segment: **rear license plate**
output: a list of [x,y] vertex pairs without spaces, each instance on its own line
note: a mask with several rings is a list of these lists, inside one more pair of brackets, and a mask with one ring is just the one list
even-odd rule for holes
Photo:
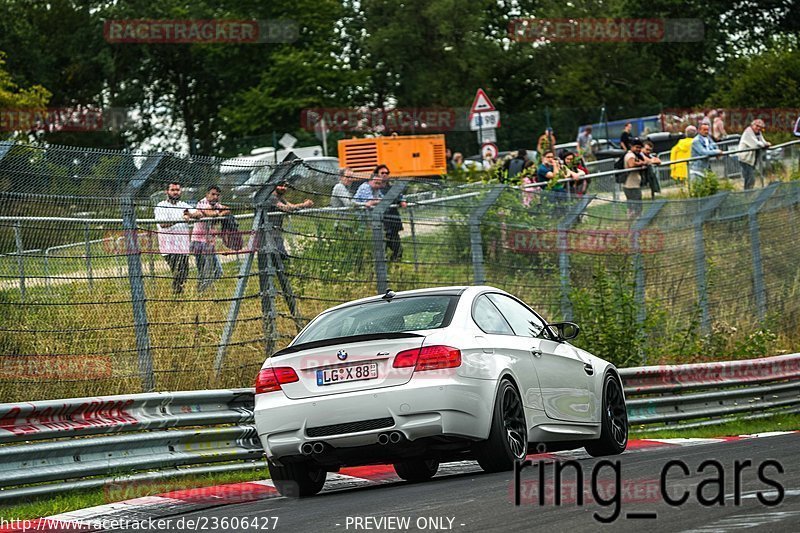
[[322,386],[345,382],[375,379],[378,377],[378,372],[377,363],[366,363],[363,364],[317,370],[317,385]]

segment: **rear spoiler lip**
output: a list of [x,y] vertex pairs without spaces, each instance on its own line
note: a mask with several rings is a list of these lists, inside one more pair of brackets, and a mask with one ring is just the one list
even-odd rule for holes
[[416,337],[423,338],[428,335],[408,332],[388,332],[386,333],[378,333],[358,335],[335,338],[309,342],[290,346],[273,353],[271,357],[276,357],[310,349],[325,347],[344,343],[363,342],[375,340],[384,340],[408,338],[414,338]]

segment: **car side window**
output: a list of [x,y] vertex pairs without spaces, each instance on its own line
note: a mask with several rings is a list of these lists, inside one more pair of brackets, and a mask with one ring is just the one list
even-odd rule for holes
[[514,335],[513,331],[498,309],[484,295],[478,298],[473,308],[473,319],[478,326],[486,333],[493,334]]
[[488,298],[495,304],[502,314],[510,324],[517,336],[548,338],[546,331],[545,323],[536,315],[526,307],[515,300],[507,296],[499,294],[488,294]]

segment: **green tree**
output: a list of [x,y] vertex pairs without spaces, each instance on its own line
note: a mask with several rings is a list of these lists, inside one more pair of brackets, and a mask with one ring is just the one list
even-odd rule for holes
[[20,88],[13,80],[11,73],[6,70],[5,65],[5,54],[0,50],[0,109],[41,109],[46,106],[51,96],[50,92],[42,86],[37,84],[27,88]]
[[709,100],[727,107],[773,108],[796,107],[800,101],[800,50],[795,43],[786,42],[753,56],[745,57],[733,62],[723,75],[717,79],[718,87]]

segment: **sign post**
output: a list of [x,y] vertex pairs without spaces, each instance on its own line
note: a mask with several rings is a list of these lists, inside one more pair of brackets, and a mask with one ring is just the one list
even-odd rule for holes
[[500,113],[496,109],[486,94],[484,90],[479,88],[472,104],[469,115],[470,129],[477,132],[477,137],[478,143],[481,147],[481,156],[485,155],[487,151],[491,153],[494,159],[497,157],[498,151],[496,144],[496,128],[500,127]]

